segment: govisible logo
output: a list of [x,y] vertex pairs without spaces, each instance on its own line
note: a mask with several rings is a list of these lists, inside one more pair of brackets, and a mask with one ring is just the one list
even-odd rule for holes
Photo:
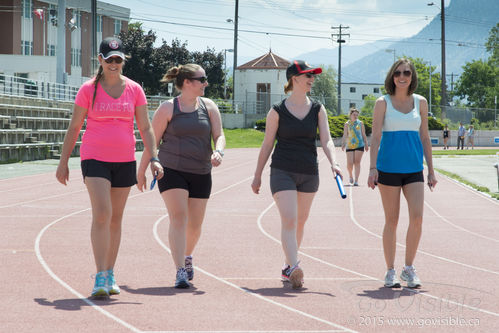
[[112,49],[118,49],[119,46],[117,41],[116,40],[112,40],[109,44],[109,47]]

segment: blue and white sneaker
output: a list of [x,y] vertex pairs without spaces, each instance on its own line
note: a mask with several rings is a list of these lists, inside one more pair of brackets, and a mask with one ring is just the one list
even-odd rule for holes
[[120,294],[120,289],[115,280],[114,273],[115,272],[111,269],[109,270],[107,270],[107,279],[106,284],[108,291],[109,294],[111,295],[115,295]]
[[194,271],[192,261],[193,260],[192,256],[186,256],[185,261],[185,269],[187,273],[188,281],[193,280],[194,275]]
[[190,286],[185,268],[181,267],[182,268],[179,268],[176,274],[175,288],[179,288],[183,289],[191,287]]
[[407,286],[410,288],[417,288],[421,287],[421,282],[417,275],[416,276],[416,271],[414,267],[412,266],[404,266],[404,267],[400,276],[401,279],[407,282]]
[[399,288],[401,287],[400,282],[396,275],[396,271],[392,268],[393,269],[388,269],[385,276],[385,281],[384,286],[388,288]]
[[106,284],[107,280],[106,271],[100,271],[102,272],[98,272],[95,276],[95,281],[94,288],[93,288],[91,296],[94,297],[107,297],[109,296],[109,292]]

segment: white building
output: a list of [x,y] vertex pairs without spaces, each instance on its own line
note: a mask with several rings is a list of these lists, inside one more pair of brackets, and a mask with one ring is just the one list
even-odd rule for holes
[[237,67],[235,71],[235,85],[234,98],[235,102],[243,108],[244,113],[266,113],[272,105],[280,101],[285,97],[284,90],[284,86],[287,82],[286,75],[286,70],[290,62],[270,52],[247,63]]
[[343,114],[348,114],[350,108],[354,107],[360,110],[364,105],[364,98],[369,95],[373,95],[377,98],[383,95],[382,91],[382,87],[384,87],[384,83],[364,83],[346,82],[342,82],[341,87],[341,109]]

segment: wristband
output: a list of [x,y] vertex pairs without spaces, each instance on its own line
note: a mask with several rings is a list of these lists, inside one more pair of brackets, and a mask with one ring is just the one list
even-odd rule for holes
[[223,158],[224,156],[224,151],[219,149],[216,149],[215,152],[218,152]]
[[155,162],[161,163],[160,162],[160,161],[157,157],[153,157],[150,159],[150,163]]

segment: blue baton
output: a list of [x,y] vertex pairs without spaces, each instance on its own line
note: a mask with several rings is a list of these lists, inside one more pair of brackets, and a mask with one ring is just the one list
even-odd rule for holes
[[341,175],[336,175],[336,181],[341,197],[344,199],[348,196],[346,195],[342,180],[340,176]]

